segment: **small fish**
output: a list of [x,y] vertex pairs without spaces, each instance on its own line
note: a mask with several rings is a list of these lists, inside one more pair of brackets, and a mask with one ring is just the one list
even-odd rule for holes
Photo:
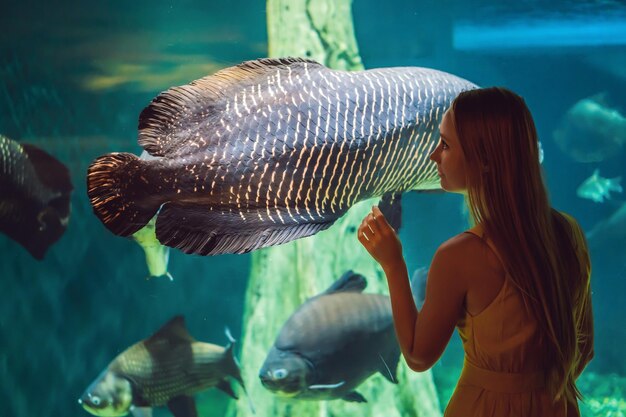
[[216,387],[235,399],[238,398],[227,379],[229,377],[233,378],[245,389],[238,365],[233,355],[233,342],[225,348],[213,344],[196,341],[189,335],[182,316],[175,316],[151,337],[135,344],[117,356],[88,388],[78,402],[90,413],[97,416],[123,416],[131,412],[137,417],[151,415],[151,408],[166,405],[175,417],[198,417],[193,395],[212,387]]
[[0,134],[0,230],[21,245],[36,259],[43,259],[47,251],[65,232],[70,216],[70,198],[73,188],[68,169],[63,164],[46,152],[33,145],[19,143]]
[[620,184],[621,180],[621,177],[609,178],[604,178],[599,175],[599,169],[595,169],[592,175],[588,178],[578,187],[576,192],[579,197],[589,199],[597,203],[603,203],[605,198],[610,199],[611,197],[610,192],[622,192],[623,190]]
[[413,299],[418,309],[421,309],[425,298],[427,278],[429,269],[428,267],[421,267],[416,269],[411,277],[410,282],[411,290],[413,295]]
[[616,109],[609,106],[606,94],[598,94],[578,101],[568,110],[553,133],[555,141],[562,151],[576,161],[586,163],[599,162],[616,155],[623,151],[623,147],[626,142],[626,118]]
[[450,74],[431,69],[412,67],[386,68],[355,72],[332,70],[314,61],[296,58],[251,60],[180,87],[174,87],[160,94],[142,112],[139,119],[139,144],[156,159],[144,161],[129,153],[114,153],[98,157],[89,168],[87,177],[89,197],[96,215],[110,231],[123,237],[133,234],[157,214],[156,236],[162,244],[190,253],[205,254],[242,253],[312,235],[329,227],[358,201],[404,191],[439,189],[439,181],[435,165],[428,159],[438,140],[438,124],[454,98],[462,91],[475,88],[475,84]]
[[261,368],[259,376],[264,387],[276,394],[292,398],[311,400],[328,400],[340,398],[347,401],[362,402],[367,400],[354,389],[375,372],[379,372],[392,383],[397,383],[396,372],[400,351],[395,335],[389,296],[361,293],[367,284],[364,276],[348,271],[324,292],[308,300],[293,313],[282,327]]

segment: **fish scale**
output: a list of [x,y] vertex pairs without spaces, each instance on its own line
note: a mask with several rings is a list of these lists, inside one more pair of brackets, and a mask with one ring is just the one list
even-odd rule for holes
[[[140,115],[139,143],[158,159],[138,162],[128,154],[115,154],[98,158],[88,170],[88,192],[96,214],[116,234],[129,235],[145,217],[152,216],[160,209],[157,219],[157,237],[163,243],[190,253],[211,254],[244,252],[310,235],[328,227],[358,201],[389,193],[440,188],[436,168],[428,158],[438,140],[437,128],[443,114],[458,93],[477,86],[456,76],[432,69],[413,67],[386,68],[355,72],[331,70],[313,61],[295,58],[250,61],[162,93]],[[127,183],[105,189],[105,178],[122,177]],[[139,173],[146,181],[135,181]]]

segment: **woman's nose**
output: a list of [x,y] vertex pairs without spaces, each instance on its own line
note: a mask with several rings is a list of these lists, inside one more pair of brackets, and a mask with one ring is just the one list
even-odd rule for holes
[[431,161],[438,162],[438,151],[439,147],[438,147],[430,154],[429,158]]

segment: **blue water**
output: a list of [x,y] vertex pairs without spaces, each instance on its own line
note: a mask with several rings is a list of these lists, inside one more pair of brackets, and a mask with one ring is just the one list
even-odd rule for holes
[[[87,166],[96,156],[113,151],[141,152],[136,140],[138,114],[157,93],[171,86],[180,85],[239,62],[267,55],[266,9],[263,1],[210,2],[191,0],[174,2],[116,1],[83,3],[64,0],[55,3],[28,1],[3,6],[0,23],[0,134],[42,147],[68,165],[73,179],[72,216],[66,233],[41,262],[35,261],[21,246],[0,234],[0,416],[88,416],[75,400],[115,355],[150,333],[175,314],[184,314],[191,333],[199,339],[226,345],[225,326],[238,338],[242,327],[243,298],[250,266],[250,255],[230,255],[203,258],[172,251],[169,263],[174,282],[163,279],[146,280],[147,271],[140,246],[109,233],[92,212],[86,196],[85,177]],[[623,192],[600,204],[576,196],[576,188],[598,168],[604,177],[626,177],[626,144],[597,163],[578,162],[554,143],[553,134],[576,101],[601,93],[607,94],[611,107],[626,115],[626,50],[624,30],[625,6],[616,1],[592,2],[569,1],[475,2],[403,1],[386,4],[372,0],[355,0],[352,9],[358,49],[366,68],[389,66],[427,66],[450,72],[481,85],[504,85],[525,97],[534,115],[545,154],[544,167],[553,205],[577,217],[587,232],[608,218],[626,202]],[[612,407],[626,414],[626,357],[621,349],[626,343],[626,302],[626,218],[607,235],[595,236],[592,254],[597,355],[583,376],[585,393],[593,400],[623,398],[609,407],[593,403],[583,410],[588,415],[609,415]],[[438,244],[467,226],[458,196],[408,194],[404,200],[404,222],[401,235],[410,270],[428,263]],[[463,356],[456,336],[434,371],[444,406]],[[213,416],[224,412],[228,400],[221,393],[209,392],[202,397],[213,406]],[[612,26],[599,20],[610,17]]]

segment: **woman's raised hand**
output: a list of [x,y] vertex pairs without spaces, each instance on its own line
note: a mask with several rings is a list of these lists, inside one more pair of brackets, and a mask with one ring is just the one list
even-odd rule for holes
[[380,210],[377,206],[373,206],[371,211],[363,220],[358,229],[358,239],[365,248],[376,261],[385,269],[391,268],[399,263],[403,263],[402,252],[402,245],[395,231],[389,224]]

